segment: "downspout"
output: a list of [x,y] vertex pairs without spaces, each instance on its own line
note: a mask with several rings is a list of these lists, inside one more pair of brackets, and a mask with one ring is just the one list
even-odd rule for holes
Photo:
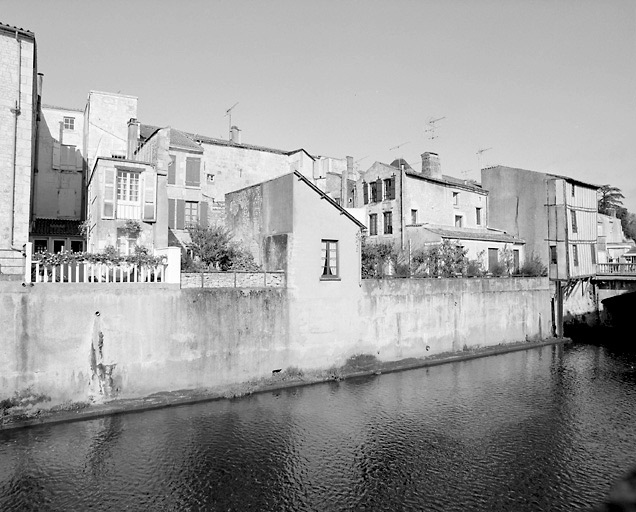
[[405,247],[404,244],[404,235],[405,223],[403,213],[403,201],[404,197],[403,184],[403,175],[405,171],[403,166],[401,166],[400,171],[400,192],[399,196],[400,206],[400,219],[401,223],[400,227],[401,231],[401,248],[403,251]]
[[18,97],[15,103],[15,108],[10,110],[15,115],[14,128],[13,166],[13,172],[11,176],[11,187],[12,191],[11,202],[11,207],[10,211],[12,212],[11,220],[10,241],[12,250],[22,250],[22,248],[18,249],[14,248],[15,216],[15,188],[17,172],[17,145],[18,123],[18,118],[21,114],[21,74],[22,52],[22,46],[18,35],[18,31],[16,29],[15,36],[18,47],[18,56],[19,54],[17,71],[18,83]]

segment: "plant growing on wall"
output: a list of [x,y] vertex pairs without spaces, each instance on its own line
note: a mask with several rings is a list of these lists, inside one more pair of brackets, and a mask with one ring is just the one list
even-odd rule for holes
[[133,239],[137,239],[142,230],[142,227],[139,221],[130,219],[125,221],[125,222],[121,228],[128,236],[128,237]]
[[154,256],[150,254],[148,249],[141,246],[136,246],[134,255],[120,256],[115,247],[111,245],[105,248],[103,252],[99,253],[77,252],[79,253],[67,252],[56,253],[44,252],[38,253],[33,255],[33,260],[46,267],[56,266],[62,264],[91,263],[102,263],[116,265],[122,263],[138,265],[156,266],[165,263],[165,256]]
[[373,243],[369,242],[367,238],[363,237],[361,243],[362,252],[361,256],[362,272],[362,277],[374,279],[382,278],[385,274],[385,267],[391,265],[395,268],[397,255],[393,245],[388,242],[381,242]]
[[412,257],[414,271],[414,275],[418,277],[454,277],[465,273],[468,262],[466,256],[467,250],[462,247],[455,242],[445,239],[439,244],[433,246],[427,249],[423,249],[415,252]]
[[[252,254],[233,241],[231,231],[219,226],[214,226],[204,227],[197,225],[188,229],[192,241],[186,246],[192,251],[194,258],[203,263],[206,268],[212,268],[223,271],[230,270],[242,270],[255,271],[260,269],[255,262]],[[192,266],[188,264],[185,268]]]
[[524,263],[520,269],[520,274],[524,276],[537,277],[544,277],[548,275],[548,271],[547,267],[536,254],[532,253],[530,256],[525,259]]

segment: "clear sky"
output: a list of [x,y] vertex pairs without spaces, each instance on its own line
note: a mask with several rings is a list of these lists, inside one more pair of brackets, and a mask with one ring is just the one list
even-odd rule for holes
[[[34,31],[38,46],[38,70],[44,73],[44,103],[83,109],[89,89],[137,95],[139,121],[226,139],[228,131],[227,109],[236,103],[231,121],[242,129],[242,142],[289,150],[302,147],[313,154],[340,157],[352,155],[363,171],[376,160],[388,163],[401,156],[417,169],[422,151],[438,151],[444,174],[478,180],[478,150],[491,148],[481,154],[482,166],[499,164],[566,175],[596,184],[610,183],[621,188],[627,197],[625,205],[636,213],[636,0],[352,0],[182,1],[152,0],[0,0],[0,22]],[[428,120],[444,118],[435,124],[435,140],[427,130]]]

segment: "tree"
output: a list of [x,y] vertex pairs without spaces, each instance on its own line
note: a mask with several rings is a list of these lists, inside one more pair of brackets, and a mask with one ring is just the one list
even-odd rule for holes
[[382,278],[384,275],[384,266],[391,261],[395,266],[397,254],[393,246],[390,242],[369,242],[365,236],[362,240],[362,252],[361,256],[362,274],[362,278]]
[[606,184],[599,189],[598,196],[599,194],[598,203],[598,211],[603,214],[608,214],[609,209],[614,209],[617,213],[622,207],[624,196],[619,188]]
[[192,250],[194,256],[204,263],[208,267],[212,266],[218,270],[258,270],[258,265],[254,262],[253,255],[232,241],[232,235],[229,230],[219,226],[204,227],[197,225],[188,229],[191,240],[187,247]]
[[427,249],[420,250],[415,252],[412,258],[414,273],[417,276],[442,277],[453,277],[457,275],[465,273],[468,263],[466,256],[467,250],[461,247],[458,243],[445,239],[439,244],[437,244]]

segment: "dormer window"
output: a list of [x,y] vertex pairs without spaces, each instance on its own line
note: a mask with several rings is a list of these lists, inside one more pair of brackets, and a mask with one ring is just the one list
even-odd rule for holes
[[66,130],[74,130],[74,124],[75,118],[73,117],[66,117],[66,115],[63,119],[63,128]]

